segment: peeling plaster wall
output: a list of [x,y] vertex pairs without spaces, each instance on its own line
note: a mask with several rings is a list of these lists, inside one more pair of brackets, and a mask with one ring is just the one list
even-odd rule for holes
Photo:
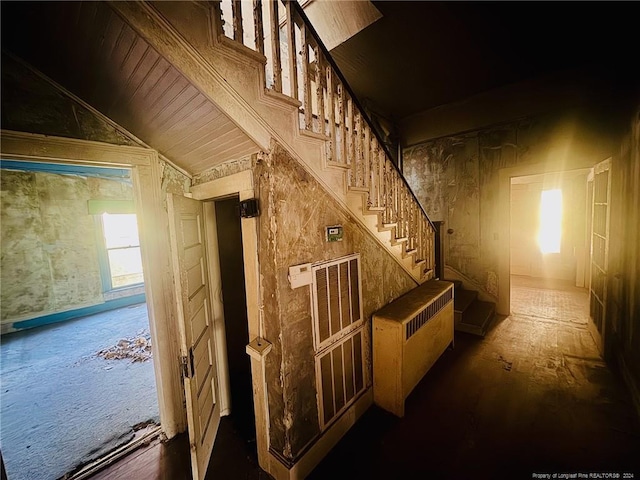
[[[288,460],[295,460],[309,443],[320,433],[317,410],[312,329],[310,287],[291,288],[287,277],[289,266],[310,262],[314,263],[338,258],[353,253],[361,253],[361,259],[364,314],[367,321],[365,328],[367,334],[366,351],[369,386],[371,381],[370,318],[373,312],[416,286],[415,282],[373,238],[365,229],[351,219],[348,213],[282,148],[276,144],[269,155],[260,156],[255,170],[256,188],[262,210],[259,219],[259,256],[266,339],[274,343],[274,347],[266,360],[266,368],[270,422],[270,444],[273,451]],[[325,226],[340,224],[345,228],[343,242],[326,243]]]
[[[133,199],[131,186],[89,177],[78,185],[79,177],[27,172],[10,172],[3,170],[1,174],[2,184],[2,320],[3,327],[15,319],[26,319],[60,311],[104,302],[98,268],[93,219],[87,218],[86,199]],[[17,60],[2,53],[2,128],[8,130],[81,139],[120,145],[139,146],[125,130],[120,130],[75,100]],[[189,189],[190,179],[165,162],[161,162],[162,176],[162,198],[166,212],[166,193],[184,194]],[[71,272],[72,278],[66,277],[74,264],[80,273]],[[79,220],[77,225],[68,225],[74,215]],[[66,279],[54,286],[53,279]]]
[[240,172],[252,169],[255,165],[255,155],[240,159],[224,162],[213,167],[201,173],[194,176],[192,183],[193,186],[201,184]]
[[479,289],[494,298],[498,298],[499,217],[499,174],[502,169],[524,165],[537,165],[541,173],[590,167],[611,155],[616,148],[617,134],[604,117],[596,112],[580,111],[520,120],[486,129],[436,139],[404,149],[404,173],[412,189],[432,220],[444,222],[444,230],[453,229],[453,233],[444,235],[445,264],[465,276]]
[[1,117],[2,129],[9,130],[104,142],[121,145],[137,145],[123,133],[68,96],[18,61],[3,52],[2,57],[2,71],[1,75],[2,101]]
[[1,211],[2,224],[1,235],[2,256],[0,265],[1,285],[1,318],[3,325],[12,322],[97,304],[104,303],[98,258],[98,247],[94,217],[88,213],[87,201],[93,199],[116,199],[133,200],[131,184],[90,177],[45,173],[2,170],[0,177]]

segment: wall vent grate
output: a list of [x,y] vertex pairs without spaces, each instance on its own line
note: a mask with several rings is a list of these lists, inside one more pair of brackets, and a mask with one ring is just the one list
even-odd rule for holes
[[316,380],[320,426],[323,431],[348,408],[365,388],[363,319],[360,265],[360,254],[355,254],[346,257],[312,266],[313,279],[312,288],[312,301]]
[[313,278],[313,304],[314,320],[313,324],[314,336],[314,349],[318,352],[362,325],[361,294],[360,277],[359,254],[357,254],[332,261],[312,266]]
[[318,380],[320,409],[320,424],[323,429],[336,418],[352,404],[365,387],[363,365],[363,346],[362,329],[360,328],[332,345],[316,357],[316,376]]

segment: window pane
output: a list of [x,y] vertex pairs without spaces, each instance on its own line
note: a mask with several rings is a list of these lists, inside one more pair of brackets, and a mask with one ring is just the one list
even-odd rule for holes
[[541,253],[560,253],[562,222],[562,191],[558,189],[542,191],[541,195],[540,210],[540,229],[538,239]]
[[112,288],[116,288],[143,282],[143,278],[141,256],[139,247],[125,248],[112,250],[108,250],[109,264],[112,280]]
[[135,246],[139,246],[139,241],[136,214],[111,214],[105,213],[102,217],[103,221],[105,241],[107,249],[113,248]]

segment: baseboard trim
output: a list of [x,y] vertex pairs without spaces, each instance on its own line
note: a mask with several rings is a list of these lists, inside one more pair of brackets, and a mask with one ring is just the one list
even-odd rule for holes
[[313,470],[350,429],[354,426],[356,422],[368,409],[373,403],[373,389],[369,388],[331,427],[324,432],[312,446],[308,449],[304,455],[300,458],[291,466],[286,465],[277,457],[273,453],[269,452],[269,468],[268,472],[277,480],[302,480],[308,476]]
[[12,323],[3,325],[2,333],[8,333],[36,327],[38,327],[74,319],[86,316],[104,312],[145,302],[146,298],[144,293],[130,296],[113,299],[99,304],[61,312],[54,313]]

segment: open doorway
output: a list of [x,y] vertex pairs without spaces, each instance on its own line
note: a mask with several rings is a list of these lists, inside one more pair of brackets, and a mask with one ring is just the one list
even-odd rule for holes
[[151,332],[146,304],[131,173],[130,169],[2,160],[2,370],[2,457],[10,479],[58,478],[135,440],[158,431],[159,410],[151,348]]
[[511,178],[510,201],[510,256],[511,310],[513,314],[547,320],[570,322],[575,325],[586,326],[588,321],[588,295],[585,287],[588,283],[588,234],[589,218],[587,187],[588,168],[572,171],[515,177]]
[[239,196],[214,201],[215,211],[218,254],[220,264],[221,292],[224,314],[226,348],[227,354],[231,413],[229,417],[243,440],[255,451],[255,421],[250,360],[246,352],[246,346],[249,342],[249,335],[242,241],[242,234]]

